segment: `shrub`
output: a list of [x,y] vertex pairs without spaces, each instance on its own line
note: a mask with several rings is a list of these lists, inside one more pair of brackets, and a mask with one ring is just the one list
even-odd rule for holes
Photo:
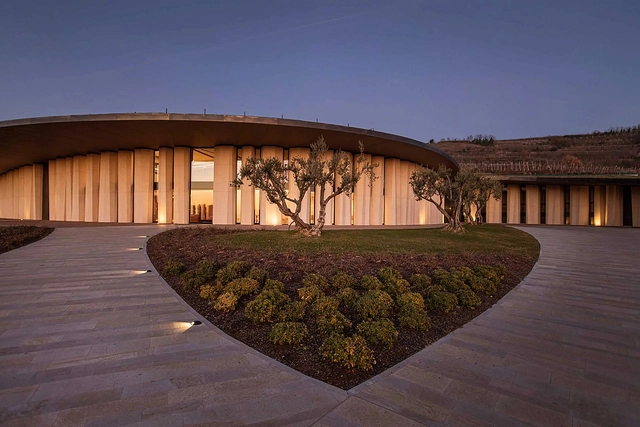
[[331,314],[319,317],[317,322],[318,326],[318,330],[323,337],[327,337],[335,333],[342,334],[345,328],[347,329],[351,328],[352,324],[340,311],[336,310]]
[[473,309],[481,304],[480,298],[473,292],[469,286],[464,285],[464,286],[460,288],[456,295],[460,303],[464,307]]
[[316,287],[324,292],[328,292],[330,289],[328,280],[323,276],[319,274],[312,273],[304,277],[303,282],[303,287],[312,287],[310,288]]
[[427,309],[439,311],[448,312],[455,308],[458,304],[458,299],[456,295],[446,291],[443,287],[436,285],[437,286],[432,286],[427,289],[425,303]]
[[393,300],[389,294],[384,291],[378,290],[369,290],[357,299],[355,305],[356,310],[361,318],[374,318],[387,317],[389,310],[393,305]]
[[384,286],[384,290],[394,298],[398,298],[398,296],[404,294],[402,293],[410,292],[410,285],[408,281],[404,279],[398,279],[396,281]]
[[425,295],[428,287],[431,285],[432,279],[428,275],[424,274],[414,274],[410,280],[413,290],[423,295]]
[[378,278],[375,277],[370,275],[366,275],[361,277],[360,285],[363,290],[381,290],[383,289],[383,285]]
[[178,260],[170,259],[165,263],[163,271],[163,274],[169,276],[177,276],[181,274],[184,270],[184,264]]
[[480,276],[475,273],[475,271],[468,267],[460,267],[452,270],[451,274],[473,290],[477,292],[484,292],[486,288],[489,284],[487,280]]
[[214,304],[214,308],[219,311],[226,312],[234,311],[238,300],[237,296],[229,292],[225,292],[216,299]]
[[185,291],[190,291],[195,289],[200,286],[205,284],[200,282],[197,278],[196,271],[194,270],[189,270],[181,275],[179,283]]
[[316,299],[313,306],[313,313],[317,316],[321,316],[327,313],[331,313],[337,310],[340,304],[340,300],[335,297],[323,296]]
[[211,302],[215,300],[215,299],[223,290],[222,286],[216,283],[216,284],[205,285],[200,287],[200,297]]
[[383,285],[383,290],[394,298],[401,294],[410,290],[409,283],[402,277],[401,273],[396,270],[392,268],[383,268],[378,271],[378,276]]
[[252,279],[257,281],[261,286],[265,284],[265,283],[269,277],[269,273],[267,270],[256,267],[252,267],[245,275],[245,277],[248,278]]
[[378,271],[378,277],[383,284],[386,285],[392,284],[398,280],[403,278],[400,272],[392,268],[383,268]]
[[283,307],[279,314],[279,319],[282,321],[299,321],[303,319],[305,314],[306,306],[302,301],[295,301],[287,304]]
[[357,280],[351,276],[343,272],[339,272],[331,278],[331,284],[333,288],[339,291],[346,288],[352,288],[357,284]]
[[275,305],[278,310],[291,301],[289,296],[280,291],[273,289],[269,289],[267,290],[263,290],[255,299],[266,299],[271,301]]
[[433,279],[440,285],[445,288],[446,291],[454,293],[457,293],[458,290],[465,285],[463,281],[456,275],[446,271],[442,269],[436,269],[432,274]]
[[270,339],[273,343],[281,345],[286,344],[299,344],[308,334],[308,332],[305,324],[301,322],[281,322],[273,325],[270,335]]
[[277,308],[275,304],[270,300],[265,298],[257,298],[248,303],[245,308],[245,316],[250,320],[254,322],[261,322],[259,323],[269,322],[273,320],[277,312]]
[[282,282],[277,280],[267,279],[264,285],[263,290],[275,290],[280,292],[284,292],[285,286],[286,285]]
[[497,265],[492,267],[487,265],[479,265],[474,267],[474,271],[476,275],[484,280],[484,289],[481,291],[488,295],[492,295],[496,293],[498,287],[501,281],[504,277],[505,271],[504,265]]
[[282,282],[286,282],[287,283],[291,281],[293,277],[293,273],[290,271],[285,271],[287,272],[282,272],[278,274],[277,280]]
[[360,295],[357,291],[349,287],[347,287],[339,290],[335,297],[338,298],[343,306],[350,308],[354,306],[355,302]]
[[196,274],[198,279],[201,283],[201,285],[211,281],[215,278],[218,267],[214,262],[205,259],[197,263],[196,270]]
[[304,303],[308,303],[312,302],[321,297],[325,295],[318,286],[314,285],[306,286],[298,289],[298,294],[300,298]]
[[375,345],[380,344],[385,344],[391,347],[393,343],[398,337],[398,333],[392,321],[386,318],[384,318],[377,321],[365,321],[359,324],[357,327],[358,332],[364,336],[368,342]]
[[417,329],[427,330],[430,326],[430,320],[425,311],[424,310],[424,302],[422,296],[417,293],[405,293],[398,297],[399,312],[398,317],[398,321],[402,326]]
[[225,285],[234,280],[243,277],[244,273],[248,270],[249,266],[247,262],[241,261],[233,261],[228,263],[225,267],[221,269],[217,272],[216,277],[221,283]]
[[242,278],[236,279],[228,283],[224,289],[225,292],[233,293],[235,295],[239,298],[256,293],[259,289],[259,284],[256,280],[249,278]]
[[335,363],[339,363],[349,369],[356,368],[363,370],[370,370],[375,362],[373,351],[369,348],[365,339],[359,335],[347,338],[341,334],[333,334],[323,342],[320,350],[322,355]]

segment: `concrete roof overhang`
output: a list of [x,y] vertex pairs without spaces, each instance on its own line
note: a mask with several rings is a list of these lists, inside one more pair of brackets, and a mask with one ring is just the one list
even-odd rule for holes
[[449,154],[419,141],[387,133],[345,126],[286,119],[243,116],[151,113],[126,113],[44,117],[5,121],[0,121],[0,174],[21,166],[36,163],[43,163],[51,159],[122,149],[173,147],[181,146],[196,147],[214,147],[218,145],[250,146],[307,147],[323,135],[330,149],[340,149],[354,153],[358,152],[358,140],[363,141],[366,153],[405,160],[432,167],[438,167],[441,163],[457,172],[459,165]]

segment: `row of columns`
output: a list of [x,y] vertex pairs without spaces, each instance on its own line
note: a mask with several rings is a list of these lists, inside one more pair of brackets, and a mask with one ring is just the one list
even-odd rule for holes
[[[623,226],[623,190],[621,186],[594,186],[593,225],[598,226]],[[590,225],[590,213],[589,186],[569,186],[569,225]],[[565,187],[556,185],[545,185],[545,224],[560,225],[566,223],[565,212]],[[521,185],[506,185],[506,223],[511,224],[519,224],[521,220]],[[540,200],[541,188],[537,185],[525,185],[526,205],[526,224],[541,224],[540,216],[541,210]],[[490,199],[487,204],[486,213],[486,222],[491,223],[502,223],[502,207],[504,203],[500,200]],[[632,213],[633,227],[640,227],[640,187],[631,187]]]
[[38,164],[24,166],[4,174],[0,175],[0,218],[31,219],[35,220],[42,219],[43,211],[43,183],[44,179],[43,166]]

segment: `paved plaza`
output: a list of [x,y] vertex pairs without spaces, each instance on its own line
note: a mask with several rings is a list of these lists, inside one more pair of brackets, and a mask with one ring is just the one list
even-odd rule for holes
[[0,255],[0,426],[141,426],[236,425],[311,426],[530,425],[549,426],[640,425],[640,229],[577,227],[521,227],[541,241],[541,258],[529,276],[500,302],[462,328],[382,374],[348,392],[311,379],[239,343],[206,322],[192,327],[190,321],[203,319],[186,306],[153,270],[143,250],[147,236],[163,231],[161,226],[88,227],[57,228],[50,236],[31,245]]

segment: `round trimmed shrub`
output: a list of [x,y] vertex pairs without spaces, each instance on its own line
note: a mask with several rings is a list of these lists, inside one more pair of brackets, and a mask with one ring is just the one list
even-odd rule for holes
[[425,306],[430,310],[441,311],[446,313],[455,308],[458,304],[458,299],[456,295],[446,291],[442,286],[437,285],[433,286],[430,286],[427,290],[425,302]]
[[229,292],[234,294],[239,298],[256,293],[259,289],[259,284],[256,280],[249,278],[242,278],[236,279],[228,283],[224,289],[225,292]]
[[394,303],[390,295],[384,291],[378,290],[368,290],[355,301],[355,308],[361,318],[369,318],[374,319],[376,318],[387,317],[390,310]]
[[265,284],[265,283],[269,277],[269,273],[267,270],[256,267],[252,267],[245,275],[246,278],[252,279],[257,281],[261,286]]
[[334,289],[338,291],[347,288],[353,288],[357,284],[357,280],[348,274],[341,272],[336,273],[331,279],[331,284]]
[[320,334],[327,337],[335,333],[343,333],[345,329],[351,328],[352,324],[340,311],[336,310],[334,312],[328,315],[319,317],[317,323]]
[[416,329],[427,330],[430,326],[430,320],[424,309],[424,302],[422,296],[417,293],[406,293],[398,296],[398,303],[399,307],[398,320],[401,326]]
[[215,284],[205,285],[200,287],[200,298],[211,301],[212,303],[223,290],[222,286],[217,283]]
[[479,297],[473,292],[469,286],[464,285],[464,286],[460,288],[456,295],[458,299],[461,306],[472,309],[480,305],[481,305],[481,301]]
[[423,295],[425,295],[428,287],[431,286],[432,281],[431,277],[425,274],[418,274],[413,274],[410,280],[412,287],[413,291],[417,292]]
[[225,285],[232,281],[243,277],[245,272],[249,269],[249,264],[243,261],[232,261],[222,268],[217,272],[216,277],[223,285]]
[[369,275],[363,275],[360,282],[360,287],[364,290],[381,290],[383,289],[383,285],[377,277]]
[[327,358],[336,363],[339,363],[349,369],[357,368],[363,370],[370,370],[375,363],[374,352],[369,348],[365,339],[361,335],[356,335],[348,338],[341,334],[333,334],[324,341],[320,349],[322,356]]
[[274,318],[277,312],[277,308],[275,304],[270,300],[265,298],[257,298],[248,303],[245,308],[245,316],[250,320],[254,322],[264,323],[265,322],[271,322]]
[[184,270],[184,264],[178,260],[170,259],[165,264],[163,270],[163,275],[172,276],[177,276],[181,274]]
[[340,289],[336,295],[336,298],[338,298],[343,306],[350,308],[352,308],[360,295],[361,294],[352,288],[348,287],[346,288]]
[[277,280],[267,279],[264,284],[263,289],[264,291],[269,290],[275,290],[280,292],[284,292],[285,288],[285,284],[282,282]]
[[324,292],[328,292],[330,290],[329,281],[323,276],[319,274],[312,273],[305,276],[303,280],[303,287],[316,287]]
[[281,322],[273,325],[270,334],[270,339],[273,343],[281,345],[288,344],[299,344],[308,334],[308,332],[305,324],[301,322]]
[[303,319],[305,314],[306,309],[306,305],[301,301],[295,301],[287,304],[282,308],[279,314],[279,319],[282,321],[299,321]]
[[317,285],[311,285],[309,286],[302,287],[298,289],[298,293],[299,297],[304,303],[308,303],[312,302],[325,295],[323,292]]
[[316,299],[314,303],[312,308],[314,315],[318,316],[322,316],[328,313],[332,313],[337,310],[340,304],[340,300],[335,297],[323,296]]
[[214,304],[214,308],[219,311],[226,312],[230,312],[235,310],[238,299],[237,296],[229,292],[226,292],[217,297]]
[[364,336],[368,342],[374,345],[381,344],[385,344],[391,347],[393,343],[398,337],[398,333],[392,321],[387,318],[383,318],[375,321],[369,320],[361,322],[357,327],[358,332]]

